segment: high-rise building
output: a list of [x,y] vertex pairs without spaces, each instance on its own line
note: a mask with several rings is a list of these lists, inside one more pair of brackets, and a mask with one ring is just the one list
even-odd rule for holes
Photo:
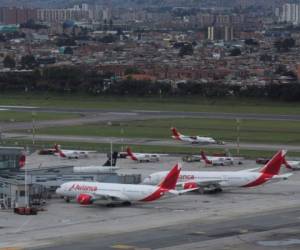
[[234,31],[233,26],[225,26],[221,27],[209,26],[207,30],[207,39],[212,41],[214,40],[218,40],[229,41],[233,40],[234,36]]
[[214,39],[214,27],[213,26],[209,26],[208,29],[208,34],[207,39],[213,41]]
[[62,22],[66,20],[77,20],[88,19],[89,17],[89,12],[84,10],[78,9],[80,10],[74,9],[39,9],[37,12],[37,14],[38,20],[43,21],[50,22]]
[[37,9],[22,8],[10,7],[0,7],[0,23],[5,24],[19,24],[27,22],[29,20],[36,20],[37,18]]
[[279,21],[284,22],[291,23],[296,25],[300,23],[300,6],[299,4],[291,3],[287,3],[283,5],[281,10],[281,14],[278,15],[278,10],[274,13],[279,16]]

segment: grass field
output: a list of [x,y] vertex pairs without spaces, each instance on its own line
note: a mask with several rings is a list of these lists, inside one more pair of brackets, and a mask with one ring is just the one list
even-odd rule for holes
[[[117,123],[112,123],[112,125],[103,124],[65,127],[50,128],[38,130],[37,134],[64,135],[93,136],[120,137],[129,138],[145,138],[162,139],[170,138],[171,134],[170,127],[175,126],[182,134],[191,135],[196,135],[211,136],[218,140],[227,141],[236,141],[237,137],[237,124],[235,120],[188,118],[187,119],[183,118],[177,119],[160,119],[141,121],[136,121]],[[272,121],[250,120],[240,120],[240,142],[246,142],[269,143],[296,144],[300,144],[300,122],[296,121]]]
[[64,113],[60,113],[40,112],[35,112],[32,116],[32,113],[30,112],[9,111],[0,111],[0,122],[20,122],[31,121],[34,117],[34,120],[38,121],[41,120],[50,120],[67,119],[76,118],[80,116],[78,114]]
[[0,94],[0,105],[25,105],[45,107],[71,107],[108,109],[121,110],[133,109],[150,110],[162,110],[185,111],[214,112],[247,113],[276,114],[300,114],[300,103],[288,103],[249,99],[208,99],[201,97],[194,96],[188,97],[179,97],[157,98],[153,97],[149,98],[129,97],[118,97],[88,96],[72,94],[68,95],[40,94]]
[[[199,154],[199,147],[189,147],[167,146],[154,146],[134,145],[130,145],[135,152],[162,153],[179,154],[186,155]],[[64,149],[76,149],[95,150],[99,152],[107,153],[110,152],[110,144],[91,143],[65,142],[61,142],[61,147]],[[33,147],[31,140],[4,140],[0,146],[22,146],[27,147],[32,150],[35,150],[43,148],[52,148],[57,141],[37,141]],[[254,159],[258,157],[270,157],[274,155],[275,151],[262,150],[248,150],[240,149],[240,156],[251,159]],[[203,148],[207,154],[224,152],[222,149],[207,148],[203,147]],[[126,150],[126,145],[114,144],[112,149],[120,152]],[[288,157],[300,157],[300,152],[294,152],[288,151]],[[233,156],[237,155],[235,150],[230,150],[230,152]]]

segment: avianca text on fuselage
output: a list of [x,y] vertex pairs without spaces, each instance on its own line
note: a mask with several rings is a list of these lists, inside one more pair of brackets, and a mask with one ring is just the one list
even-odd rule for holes
[[[253,187],[261,185],[265,183],[279,181],[287,178],[292,174],[286,174],[280,175],[279,173],[281,165],[284,163],[284,157],[286,152],[282,150],[275,154],[271,160],[258,172],[254,172],[250,170],[234,171],[182,171],[179,177],[179,183],[183,185],[187,183],[193,183],[200,187],[215,186],[216,188],[233,187]],[[144,179],[143,184],[156,184],[165,176],[166,172],[158,172],[152,174],[148,177]]]

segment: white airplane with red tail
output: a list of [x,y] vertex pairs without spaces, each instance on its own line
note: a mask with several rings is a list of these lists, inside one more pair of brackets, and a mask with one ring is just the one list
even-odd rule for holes
[[54,148],[55,150],[55,155],[59,155],[61,158],[70,159],[78,159],[87,158],[90,152],[91,153],[96,151],[92,151],[74,150],[62,150],[60,146],[61,145],[55,144]]
[[178,131],[175,127],[173,127],[171,128],[172,134],[172,138],[176,140],[178,140],[195,144],[197,143],[202,144],[224,144],[224,142],[218,142],[214,139],[212,137],[194,136],[190,136],[184,135],[179,132]]
[[[222,156],[206,156],[203,150],[200,153],[201,160],[207,165],[218,166],[225,166],[232,165],[236,163],[241,164],[241,159],[240,157]],[[194,155],[193,157],[195,157]]]
[[[286,151],[280,149],[266,165],[257,172],[253,172],[254,169],[243,170],[239,171],[182,171],[179,177],[178,187],[184,188],[194,188],[198,187],[200,191],[201,190],[208,190],[217,192],[222,190],[224,188],[251,187],[255,187],[267,183],[275,182],[286,179],[293,174],[289,173],[285,174],[279,174],[282,163],[284,165]],[[152,174],[148,177],[144,179],[143,184],[150,184],[154,185],[162,180],[167,173],[163,171],[161,172],[157,172]]]
[[149,202],[154,201],[163,197],[165,198],[170,196],[179,195],[189,191],[196,190],[194,189],[188,189],[179,191],[175,190],[176,184],[182,167],[178,164],[171,169],[157,186],[149,185],[121,184],[111,183],[89,182],[75,181],[62,184],[56,191],[56,193],[67,198],[75,198],[79,204],[86,205],[91,204],[95,202],[100,203],[112,204],[117,203],[127,205],[129,205],[133,202]]
[[160,156],[164,155],[163,154],[151,153],[136,153],[132,152],[131,148],[129,147],[127,147],[127,153],[128,157],[134,161],[141,162],[158,162],[160,160]]

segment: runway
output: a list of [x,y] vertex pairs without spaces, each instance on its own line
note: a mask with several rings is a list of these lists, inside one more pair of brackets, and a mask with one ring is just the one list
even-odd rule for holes
[[[113,144],[130,145],[137,145],[160,146],[164,146],[187,147],[194,147],[198,148],[204,145],[199,144],[193,144],[177,141],[170,139],[163,139],[137,138],[126,138],[108,137],[86,136],[73,136],[51,135],[35,135],[35,140],[40,141],[74,142],[97,143],[103,143],[108,144],[112,142]],[[296,145],[273,144],[269,144],[263,143],[264,144],[252,143],[244,143],[240,142],[240,149],[257,150],[263,150],[276,151],[280,149],[284,149],[295,152],[300,152],[300,146]],[[2,133],[2,139],[26,140],[32,140],[32,134],[20,133]],[[234,142],[226,142],[226,145],[213,144],[209,145],[205,145],[206,148],[219,148],[236,149],[238,145]]]

